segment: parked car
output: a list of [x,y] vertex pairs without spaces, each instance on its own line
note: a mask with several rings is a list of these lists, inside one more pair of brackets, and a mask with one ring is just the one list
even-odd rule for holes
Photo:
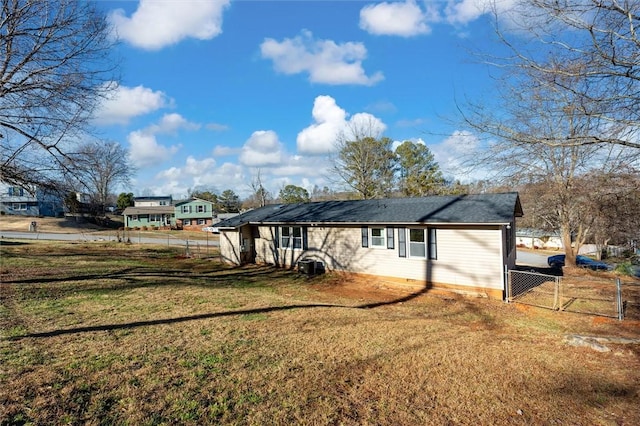
[[[578,255],[576,258],[576,262],[577,266],[594,270],[610,270],[611,266],[606,263],[600,261],[594,260],[586,256]],[[565,255],[561,254],[548,257],[547,262],[550,267],[555,268],[559,268],[564,266],[565,262]]]

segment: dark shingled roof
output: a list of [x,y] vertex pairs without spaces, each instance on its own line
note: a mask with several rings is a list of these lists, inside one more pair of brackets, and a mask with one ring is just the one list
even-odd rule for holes
[[235,228],[247,224],[280,224],[284,223],[317,224],[402,224],[425,223],[496,224],[510,223],[514,216],[523,216],[518,194],[514,193],[465,195],[455,196],[437,196],[417,198],[403,198],[364,200],[336,201],[290,204],[276,204],[249,211],[238,216],[219,222],[215,227],[222,228]]

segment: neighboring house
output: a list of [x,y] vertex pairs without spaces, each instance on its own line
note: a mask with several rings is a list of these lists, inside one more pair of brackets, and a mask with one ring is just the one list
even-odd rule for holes
[[134,198],[134,207],[128,207],[123,211],[124,221],[124,226],[128,228],[133,228],[147,226],[147,227],[172,228],[176,228],[175,210],[173,205],[171,196],[151,196],[149,197],[138,197]]
[[28,189],[10,185],[0,182],[0,211],[6,214],[12,215],[33,216],[44,216],[57,217],[64,215],[63,199],[57,194],[34,186]]
[[561,238],[558,232],[550,231],[546,231],[530,228],[521,228],[517,230],[516,237],[516,242],[517,246],[522,247],[538,249],[560,249],[563,247]]
[[232,264],[255,263],[272,264],[285,267],[294,267],[301,260],[321,261],[326,269],[373,276],[390,283],[406,285],[415,288],[438,288],[482,294],[503,299],[506,286],[506,270],[514,268],[516,259],[515,218],[523,215],[518,193],[473,195],[346,201],[334,201],[281,205],[269,205],[221,222],[216,225],[220,232],[220,247],[222,258]]
[[175,203],[175,216],[177,226],[185,230],[202,230],[202,228],[211,226],[213,222],[214,211],[213,210],[213,203],[209,201],[196,198],[186,200]]
[[124,221],[124,226],[127,228],[133,228],[147,226],[147,227],[168,228],[175,228],[176,226],[175,213],[174,206],[168,206],[138,207],[128,207],[123,211]]

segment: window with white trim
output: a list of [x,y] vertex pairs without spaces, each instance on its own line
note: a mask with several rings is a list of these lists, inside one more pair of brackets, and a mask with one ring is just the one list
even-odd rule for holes
[[25,203],[13,203],[12,208],[14,210],[27,210],[27,204]]
[[198,219],[197,222],[198,225],[205,225],[206,223],[206,219]]
[[183,226],[190,226],[191,224],[191,220],[189,219],[184,219],[183,222]]
[[286,248],[301,249],[303,246],[303,235],[301,227],[281,227],[281,234],[280,248]]
[[198,213],[202,213],[206,212],[206,206],[202,205],[198,205],[197,204],[196,209]]
[[385,242],[385,229],[383,228],[371,228],[371,246],[374,247],[379,247],[384,248],[386,247]]
[[190,211],[191,210],[189,205],[185,205],[181,206],[181,212],[184,213],[189,213]]
[[159,214],[150,214],[149,217],[149,222],[160,222],[161,220],[161,215]]
[[409,229],[409,257],[419,257],[423,258],[426,257],[426,248],[425,233],[424,229]]

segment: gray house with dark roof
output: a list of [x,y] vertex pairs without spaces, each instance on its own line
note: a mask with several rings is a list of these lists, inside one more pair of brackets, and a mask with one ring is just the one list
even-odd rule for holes
[[226,261],[234,264],[255,263],[272,264],[283,267],[294,267],[301,260],[314,260],[323,264],[326,270],[347,272],[367,276],[390,283],[421,288],[439,288],[503,298],[505,288],[505,270],[515,266],[515,218],[523,215],[518,193],[491,194],[323,202],[269,205],[218,223],[221,254]]

